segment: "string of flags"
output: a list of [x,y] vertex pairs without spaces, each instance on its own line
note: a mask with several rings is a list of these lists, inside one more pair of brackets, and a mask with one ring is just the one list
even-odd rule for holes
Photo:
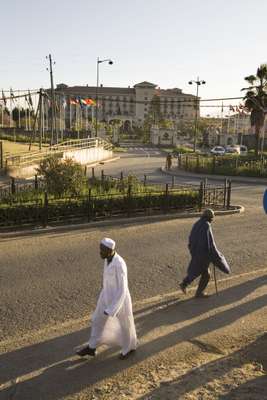
[[229,111],[231,111],[235,113],[243,114],[244,115],[248,113],[248,111],[244,105],[240,104],[237,106],[235,106],[229,105]]
[[[79,97],[70,98],[69,102],[71,106],[72,105],[80,105],[82,108],[88,106],[96,106],[96,102],[93,99],[89,98],[82,98],[78,96]],[[99,103],[98,106],[99,108]]]

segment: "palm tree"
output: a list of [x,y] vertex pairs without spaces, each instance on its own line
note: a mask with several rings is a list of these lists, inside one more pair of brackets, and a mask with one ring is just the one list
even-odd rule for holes
[[[262,64],[257,70],[256,75],[251,75],[244,78],[250,85],[250,87],[241,89],[244,90],[248,90],[244,98],[245,102],[245,107],[251,112],[250,116],[251,126],[255,128],[255,136],[256,140],[255,147],[255,154],[258,155],[260,142],[260,133],[264,126],[265,118],[267,111],[267,64]],[[264,144],[262,143],[262,149]],[[264,137],[262,140],[264,141]]]

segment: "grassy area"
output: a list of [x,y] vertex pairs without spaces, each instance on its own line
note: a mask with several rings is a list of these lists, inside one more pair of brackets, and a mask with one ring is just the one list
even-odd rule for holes
[[127,148],[116,146],[114,147],[113,148],[113,152],[119,153],[124,152],[122,153],[127,152]]
[[167,153],[178,154],[193,153],[193,149],[189,147],[183,146],[175,146],[171,147],[167,147],[169,148],[161,147],[160,146],[160,150]]
[[[7,140],[2,140],[3,144],[3,149],[4,155],[9,155],[16,154],[29,151],[29,144],[16,142],[12,142]],[[39,150],[39,145],[37,144],[32,144],[31,149],[31,151],[34,151]]]

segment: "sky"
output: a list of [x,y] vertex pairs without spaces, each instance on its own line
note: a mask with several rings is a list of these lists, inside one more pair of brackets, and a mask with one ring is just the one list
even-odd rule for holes
[[241,88],[247,87],[243,77],[255,73],[258,66],[267,62],[266,40],[267,34],[266,16],[267,12],[267,0],[96,0],[10,0],[9,2],[2,0],[0,17],[1,51],[0,76],[0,89],[6,90],[47,88],[50,84],[46,55],[51,54],[56,63],[53,68],[55,84],[64,83],[70,86],[77,85],[96,86],[96,59],[111,58],[114,62],[113,66],[106,63],[100,64],[100,82],[105,86],[127,87],[146,80],[155,84],[162,88],[180,88],[186,93],[196,94],[196,85],[189,85],[187,81],[199,78],[206,81],[206,85],[200,87],[199,95],[203,98],[218,98],[242,96]]

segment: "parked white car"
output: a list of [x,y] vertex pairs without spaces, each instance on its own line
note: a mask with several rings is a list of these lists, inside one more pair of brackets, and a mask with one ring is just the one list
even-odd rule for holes
[[226,153],[235,154],[243,155],[247,155],[248,151],[247,146],[243,145],[228,145],[230,146],[226,146]]
[[225,150],[224,147],[220,146],[217,146],[213,147],[210,151],[211,154],[216,155],[223,155],[225,154]]
[[240,146],[236,145],[229,145],[227,146],[226,147],[225,152],[228,154],[240,154]]
[[247,146],[243,145],[240,145],[240,155],[247,155],[248,154],[248,150]]

